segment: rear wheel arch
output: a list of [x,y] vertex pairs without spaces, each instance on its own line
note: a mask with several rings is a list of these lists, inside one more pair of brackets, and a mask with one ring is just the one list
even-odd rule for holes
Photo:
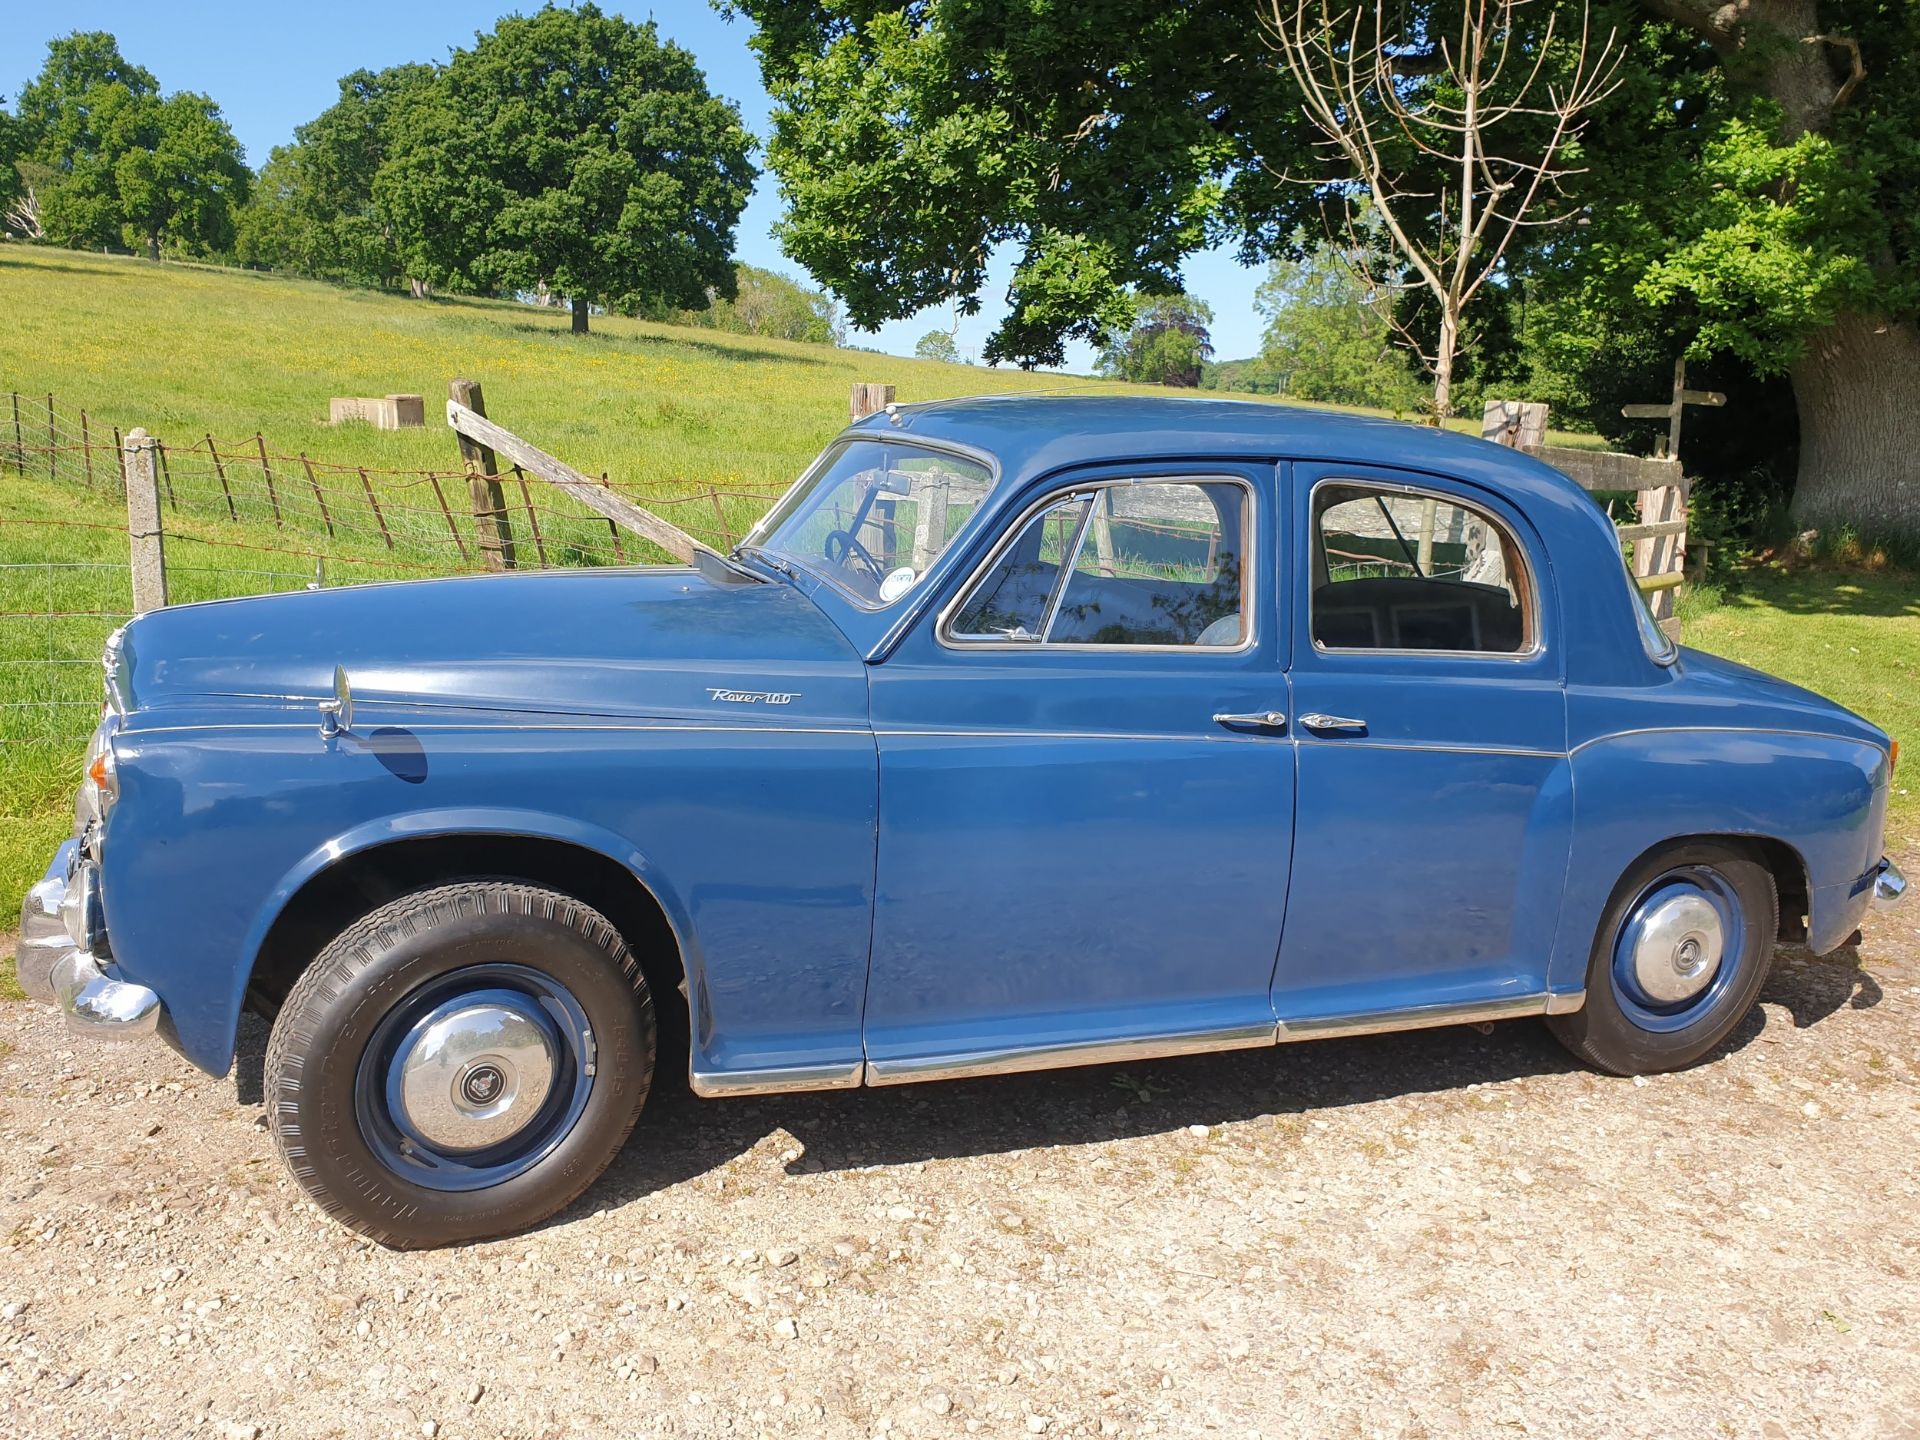
[[511,833],[459,832],[384,841],[350,852],[306,878],[278,910],[255,953],[245,989],[245,1006],[271,1020],[296,982],[332,939],[363,917],[402,895],[461,880],[488,878],[517,881],[569,894],[607,917],[632,951],[656,1000],[662,1073],[673,1065],[684,1072],[689,1029],[689,975],[684,945],[659,898],[628,866],[588,846],[544,836]]
[[1750,851],[1753,859],[1767,868],[1773,877],[1779,904],[1779,941],[1799,941],[1805,937],[1810,894],[1809,872],[1800,851],[1790,843],[1774,837],[1746,832],[1705,831],[1671,836],[1651,844],[1621,869],[1615,885],[1656,855],[1694,845],[1715,845]]

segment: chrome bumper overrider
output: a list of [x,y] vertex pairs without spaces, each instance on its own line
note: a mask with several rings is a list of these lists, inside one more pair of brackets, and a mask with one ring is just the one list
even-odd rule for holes
[[1904,876],[1890,858],[1883,857],[1875,874],[1872,890],[1872,903],[1876,908],[1887,909],[1898,903],[1904,898],[1907,886]]
[[42,879],[31,888],[23,906],[15,963],[19,984],[29,997],[59,1005],[75,1032],[106,1037],[142,1036],[155,1032],[164,1006],[152,989],[106,976],[94,954],[79,942],[80,938],[97,945],[100,928],[96,875],[89,861],[79,854],[79,841],[70,841],[60,847]]

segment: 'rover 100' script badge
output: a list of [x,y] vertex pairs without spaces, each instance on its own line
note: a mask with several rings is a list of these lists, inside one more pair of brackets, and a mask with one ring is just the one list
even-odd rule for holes
[[741,704],[760,704],[776,706],[788,705],[800,697],[800,692],[779,692],[710,688],[708,692],[714,701]]

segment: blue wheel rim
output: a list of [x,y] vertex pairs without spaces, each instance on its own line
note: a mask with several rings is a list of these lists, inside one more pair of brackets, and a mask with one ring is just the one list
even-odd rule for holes
[[[427,1189],[458,1193],[499,1185],[529,1170],[552,1153],[577,1123],[588,1102],[594,1082],[594,1040],[584,1009],[564,985],[532,968],[507,963],[466,967],[419,986],[383,1017],[363,1053],[356,1075],[354,1101],[359,1133],[382,1164],[404,1180]],[[418,1065],[424,1042],[461,1016],[481,1012],[509,1017],[521,1035],[536,1035],[551,1058],[550,1083],[509,1135],[477,1144],[451,1144],[409,1110],[409,1061]],[[467,1068],[494,1069],[491,1056],[481,1052]]]
[[[1657,1034],[1683,1031],[1711,1012],[1739,979],[1747,950],[1745,913],[1733,884],[1710,866],[1685,866],[1666,871],[1644,887],[1627,911],[1614,940],[1609,969],[1612,994],[1623,1015],[1640,1028]],[[1657,993],[1662,986],[1648,983],[1650,972],[1670,988],[1686,985],[1657,963],[1668,954],[1665,941],[1680,932],[1697,941],[1718,926],[1718,955],[1710,974],[1697,989],[1683,995]],[[1675,915],[1711,923],[1675,925]]]

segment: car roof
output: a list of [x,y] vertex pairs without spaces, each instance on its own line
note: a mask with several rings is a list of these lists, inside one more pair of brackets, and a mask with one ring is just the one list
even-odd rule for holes
[[1587,508],[1591,502],[1569,478],[1534,458],[1474,437],[1432,426],[1290,404],[1199,397],[1013,394],[900,405],[861,420],[854,431],[888,431],[985,450],[1000,462],[1003,478],[1018,483],[1066,466],[1119,460],[1238,455],[1369,464],[1460,475],[1523,502],[1538,499]]
[[1632,592],[1613,525],[1591,496],[1560,471],[1521,451],[1432,426],[1283,403],[1173,396],[1014,394],[902,405],[865,417],[843,434],[862,437],[887,435],[953,444],[992,454],[1000,467],[999,482],[981,513],[991,529],[1025,487],[1067,467],[1119,462],[1185,459],[1289,460],[1375,466],[1464,480],[1508,501],[1539,533],[1558,590],[1568,677],[1586,683],[1644,683],[1664,673],[1645,655],[1635,623]]

